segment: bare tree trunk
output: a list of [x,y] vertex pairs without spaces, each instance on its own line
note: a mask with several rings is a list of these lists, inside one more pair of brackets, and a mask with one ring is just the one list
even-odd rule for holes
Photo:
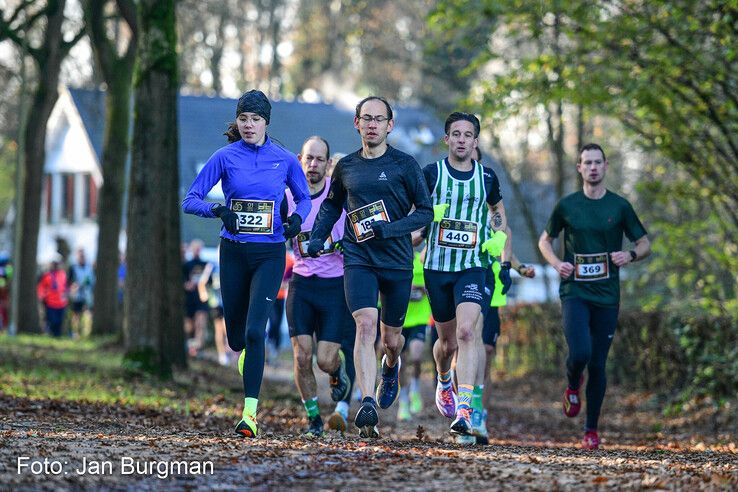
[[59,96],[58,89],[60,66],[67,51],[62,34],[65,0],[54,1],[50,0],[47,7],[47,23],[42,47],[33,55],[38,71],[38,83],[33,95],[25,130],[24,171],[22,187],[18,196],[20,213],[16,220],[20,221],[21,233],[19,237],[22,243],[13,245],[16,258],[14,281],[18,282],[17,289],[18,293],[15,323],[19,332],[38,332],[40,328],[36,298],[38,235],[40,223],[40,215],[41,195],[45,156],[46,131],[48,119]]
[[101,190],[97,209],[99,230],[96,281],[94,289],[95,308],[92,331],[95,334],[119,333],[122,327],[121,310],[118,303],[118,288],[119,244],[125,183],[125,165],[129,150],[130,105],[133,63],[135,59],[136,39],[135,6],[131,0],[118,0],[119,9],[131,29],[132,35],[125,54],[121,57],[116,54],[115,39],[110,39],[106,36],[103,14],[105,0],[88,0],[86,7],[86,17],[94,51],[107,86],[105,135],[102,162],[103,185]]
[[224,49],[225,32],[227,11],[225,10],[219,14],[218,23],[216,43],[213,47],[213,53],[210,62],[210,68],[213,79],[212,85],[213,89],[218,96],[222,93],[222,74],[221,65]]
[[172,365],[186,366],[183,327],[183,292],[181,278],[177,108],[177,62],[174,0],[140,0],[138,4],[139,40],[138,62],[135,77],[135,111],[132,159],[128,209],[128,274],[125,293],[125,358],[128,365],[164,376],[171,375]]

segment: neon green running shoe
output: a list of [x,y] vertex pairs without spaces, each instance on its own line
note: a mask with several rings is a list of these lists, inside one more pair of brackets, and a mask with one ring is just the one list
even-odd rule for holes
[[423,405],[422,397],[418,391],[410,392],[410,411],[412,414],[416,414],[422,411]]
[[242,420],[238,423],[235,429],[235,433],[242,437],[249,438],[255,438],[258,433],[256,418],[253,416],[243,416]]
[[410,405],[408,402],[401,399],[399,403],[399,407],[397,417],[398,421],[409,421],[411,418]]
[[243,376],[244,369],[245,355],[245,349],[243,349],[240,354],[239,357],[238,362],[238,366],[239,374]]

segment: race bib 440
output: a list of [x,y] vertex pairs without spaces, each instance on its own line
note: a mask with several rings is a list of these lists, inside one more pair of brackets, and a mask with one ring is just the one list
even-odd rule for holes
[[353,228],[357,241],[362,242],[374,237],[374,233],[371,228],[372,223],[379,220],[390,222],[383,200],[379,200],[370,204],[366,205],[348,213],[347,216]]
[[575,266],[575,280],[580,281],[590,281],[601,280],[609,278],[609,265],[607,253],[599,253],[595,254],[574,254]]
[[463,220],[449,219],[442,219],[439,223],[438,245],[449,248],[464,249],[473,249],[477,243],[477,223]]
[[274,201],[239,199],[231,199],[231,210],[237,214],[238,218],[238,233],[261,234],[273,234]]

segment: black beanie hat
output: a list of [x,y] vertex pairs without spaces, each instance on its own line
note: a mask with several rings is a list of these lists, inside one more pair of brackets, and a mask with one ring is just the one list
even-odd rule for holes
[[269,125],[270,119],[271,105],[267,97],[262,91],[254,89],[246,92],[239,98],[236,111],[236,117],[244,112],[249,112],[257,114],[264,118]]

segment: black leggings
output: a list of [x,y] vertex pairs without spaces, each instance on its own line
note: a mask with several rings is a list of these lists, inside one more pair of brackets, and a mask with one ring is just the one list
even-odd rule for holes
[[281,283],[285,265],[285,247],[283,243],[237,243],[222,238],[220,252],[220,277],[225,321],[229,346],[236,352],[246,349],[243,377],[245,397],[258,398],[263,375],[265,356],[265,326]]
[[356,331],[355,323],[352,316],[349,316],[345,323],[343,333],[341,345],[341,349],[345,356],[346,368],[347,373],[351,382],[351,387],[349,392],[344,401],[350,405],[355,377],[354,350]]
[[281,339],[282,341],[281,332],[282,320],[285,308],[285,299],[276,299],[269,317],[269,323],[268,338],[275,350],[279,350],[281,347]]
[[586,423],[586,430],[597,430],[599,416],[606,389],[606,359],[616,330],[619,306],[604,307],[576,298],[562,301],[564,332],[569,350],[568,358],[566,362],[569,387],[573,389],[578,388],[585,366],[588,370],[588,377],[586,389],[587,410]]

